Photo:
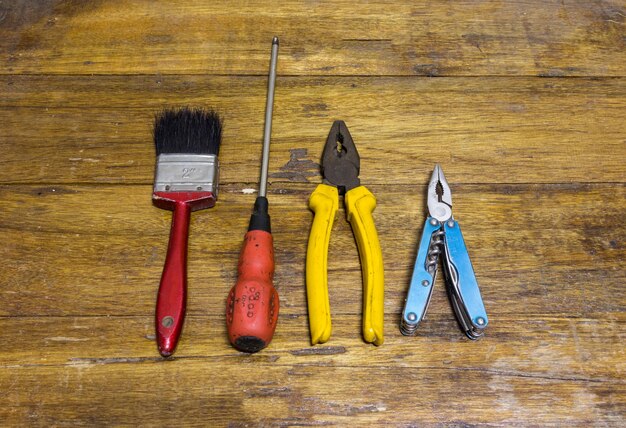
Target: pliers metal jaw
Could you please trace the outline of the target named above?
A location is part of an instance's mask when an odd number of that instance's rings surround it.
[[[432,293],[436,277],[438,258],[442,255],[446,287],[451,304],[461,328],[470,339],[478,339],[483,335],[488,323],[487,315],[459,224],[452,216],[452,201],[450,189],[440,166],[436,165],[429,184],[427,197],[429,216],[426,220],[422,234],[411,282],[402,316],[400,330],[405,335],[415,335],[419,323],[424,319]]]
[[[336,187],[341,195],[360,185],[359,172],[360,174],[360,157],[345,122],[341,120],[338,120],[333,123],[323,150],[321,167],[322,169],[323,182],[328,185]]]
[[[376,198],[366,187],[359,185],[360,158],[347,127],[343,121],[335,121],[332,126],[322,156],[322,166],[323,184],[318,185],[309,200],[309,207],[315,214],[308,242],[306,264],[306,283],[310,331],[312,344],[325,343],[331,336],[331,322],[327,272],[329,242],[335,215],[338,209],[339,195],[343,193],[347,219],[350,223],[357,243],[361,264],[363,280],[363,337],[365,341],[379,345],[383,344],[384,281],[382,254],[372,214],[376,206]]]

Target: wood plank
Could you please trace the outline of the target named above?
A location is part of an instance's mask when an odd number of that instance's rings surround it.
[[[359,315],[333,314],[333,332],[330,341],[323,345],[310,346],[306,315],[282,316],[272,344],[261,353],[250,355],[238,352],[228,344],[223,312],[194,315],[187,318],[183,335],[174,359],[203,361],[211,365],[244,364],[262,364],[286,366],[315,366],[320,364],[349,367],[365,364],[375,370],[385,367],[452,369],[471,371],[498,372],[506,375],[569,380],[576,382],[612,382],[623,383],[626,370],[625,352],[621,339],[626,332],[625,313],[613,313],[597,319],[581,317],[577,314],[529,318],[525,314],[500,316],[480,341],[473,342],[463,336],[451,315],[430,317],[421,329],[417,337],[403,337],[396,326],[388,325],[384,344],[377,348],[361,340]],[[73,367],[79,365],[151,363],[160,361],[155,342],[153,317],[147,315],[139,317],[10,317],[0,319],[0,339],[7,344],[0,369],[10,369],[37,366]]]
[[[241,364],[209,364],[203,360],[185,360],[120,364],[100,364],[93,362],[80,362],[68,367],[26,367],[0,372],[0,384],[10,405],[1,407],[0,416],[10,425],[37,424],[131,425],[140,419],[143,426],[173,425],[183,420],[190,426],[240,426],[263,425],[282,426],[305,425],[414,426],[419,425],[472,424],[589,426],[594,424],[619,426],[624,423],[625,384],[613,381],[593,382],[554,378],[518,376],[509,373],[438,368],[432,367],[419,369],[396,366],[375,368],[364,366],[347,367],[334,365],[331,356],[316,365],[283,365],[256,362],[253,357],[240,357]],[[398,383],[390,395],[391,379]]]
[[[97,315],[140,316],[151,315],[164,257],[171,213],[150,206],[151,186],[11,186],[0,187],[3,210],[2,230],[5,243],[0,250],[7,274],[0,276],[1,316]],[[452,187],[456,217],[460,221],[488,310],[496,323],[499,317],[519,314],[600,317],[623,310],[626,305],[625,276],[625,185],[455,185],[455,173],[447,175]],[[222,314],[228,289],[235,283],[238,255],[254,197],[243,192],[244,185],[224,186],[215,209],[193,214],[189,261],[189,314]],[[379,200],[374,216],[380,236],[386,272],[386,298],[387,324],[395,327],[412,271],[418,238],[425,218],[424,186],[369,186]],[[292,184],[270,190],[271,210],[276,251],[276,284],[281,296],[281,310],[284,315],[306,315],[304,276],[305,253],[312,216],[306,202],[315,185]],[[353,235],[341,209],[332,236],[329,257],[330,298],[334,314],[361,314],[361,271]],[[438,284],[430,313],[446,319],[452,318],[442,283]]]
[[[590,80],[580,79],[487,78],[483,79],[359,78],[279,78],[277,91],[270,168],[272,184],[280,186],[287,182],[320,181],[318,164],[330,124],[339,117],[347,121],[362,158],[361,176],[364,183],[424,185],[435,162],[441,162],[454,176],[454,183],[531,183],[624,182],[625,132],[626,86],[623,79]],[[0,183],[151,183],[155,161],[151,133],[153,114],[166,105],[214,105],[224,114],[225,128],[220,158],[222,165],[221,183],[257,183],[266,89],[265,77],[168,76],[157,79],[150,77],[54,77],[10,76],[0,79],[8,94],[0,102],[0,119],[4,125],[0,140]]]
[[[51,0],[42,2],[16,1],[3,5],[0,26],[1,73],[86,74],[266,74],[271,36],[281,36],[280,74],[292,75],[417,75],[436,76],[467,75],[625,76],[626,52],[624,47],[626,7],[619,1],[599,1],[546,2],[539,0],[519,2],[467,1],[453,3],[397,1],[391,6],[385,1],[369,1],[366,7],[355,7],[352,1],[316,2],[284,1],[268,7],[265,1],[215,1],[208,5],[203,1],[102,1],[76,2]]]

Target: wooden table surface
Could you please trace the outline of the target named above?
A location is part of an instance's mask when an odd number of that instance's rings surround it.
[[[0,0],[0,205],[3,267],[0,276],[0,389],[3,394],[0,416],[4,426],[132,425],[147,426],[437,426],[487,424],[499,426],[624,426],[626,422],[626,226],[626,4],[622,1],[466,1],[460,2],[246,1]],[[193,214],[190,239],[188,315],[179,348],[171,360],[160,359],[154,341],[153,310],[169,232],[170,213],[151,206],[151,188],[155,158],[151,132],[154,113],[165,106],[214,106],[224,117],[220,198],[215,208]],[[341,206],[330,245],[329,282],[334,333],[327,344],[310,347],[304,277],[305,251],[313,214],[307,209],[308,196],[321,180],[318,163],[328,131],[334,119],[346,120],[361,155],[361,180],[379,199],[374,216],[381,240],[385,270],[385,344],[379,347],[364,343],[360,335],[362,286],[358,250]],[[484,339],[469,342],[457,327],[441,278],[437,282],[428,317],[415,338],[400,335],[398,324],[426,211],[425,192],[433,165],[440,162],[452,187],[455,216],[461,223],[491,321]],[[257,189],[271,36],[281,37],[271,154],[269,193],[276,251],[275,284],[282,300],[279,323],[272,345],[255,355],[236,352],[227,342],[224,316],[226,295],[236,279],[237,259]]]

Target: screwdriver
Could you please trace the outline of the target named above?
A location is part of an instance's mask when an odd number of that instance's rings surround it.
[[[270,142],[277,60],[279,43],[278,38],[274,36],[272,44],[265,117],[265,122],[259,192],[254,204],[254,209],[250,219],[248,231],[245,235],[238,265],[238,280],[231,290],[227,299],[226,318],[229,341],[238,350],[251,353],[257,352],[266,347],[272,339],[276,326],[279,309],[279,296],[273,285],[274,262],[273,239],[271,233],[270,217],[268,213],[267,186]]]

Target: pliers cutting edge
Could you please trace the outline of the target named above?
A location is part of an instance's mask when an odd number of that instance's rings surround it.
[[[402,316],[400,330],[405,335],[414,335],[419,324],[424,318],[427,310],[436,276],[439,255],[443,254],[443,266],[447,291],[459,324],[470,339],[477,339],[482,336],[488,323],[488,319],[475,275],[459,225],[452,215],[452,204],[451,191],[440,166],[436,164],[428,188],[428,207],[429,215],[424,226],[411,282]]]
[[[343,194],[347,220],[349,221],[356,239],[362,269],[363,283],[363,336],[365,341],[379,345],[383,344],[384,284],[384,269],[379,241],[372,214],[376,206],[376,198],[366,187],[360,185],[359,175],[360,159],[353,141],[346,125],[343,121],[335,121],[331,128],[323,151],[322,166],[323,184],[319,184],[309,198],[309,207],[315,214],[309,238],[306,262],[306,280],[309,320],[312,344],[325,343],[331,336],[331,320],[327,277],[329,241],[339,202],[339,194]]]

